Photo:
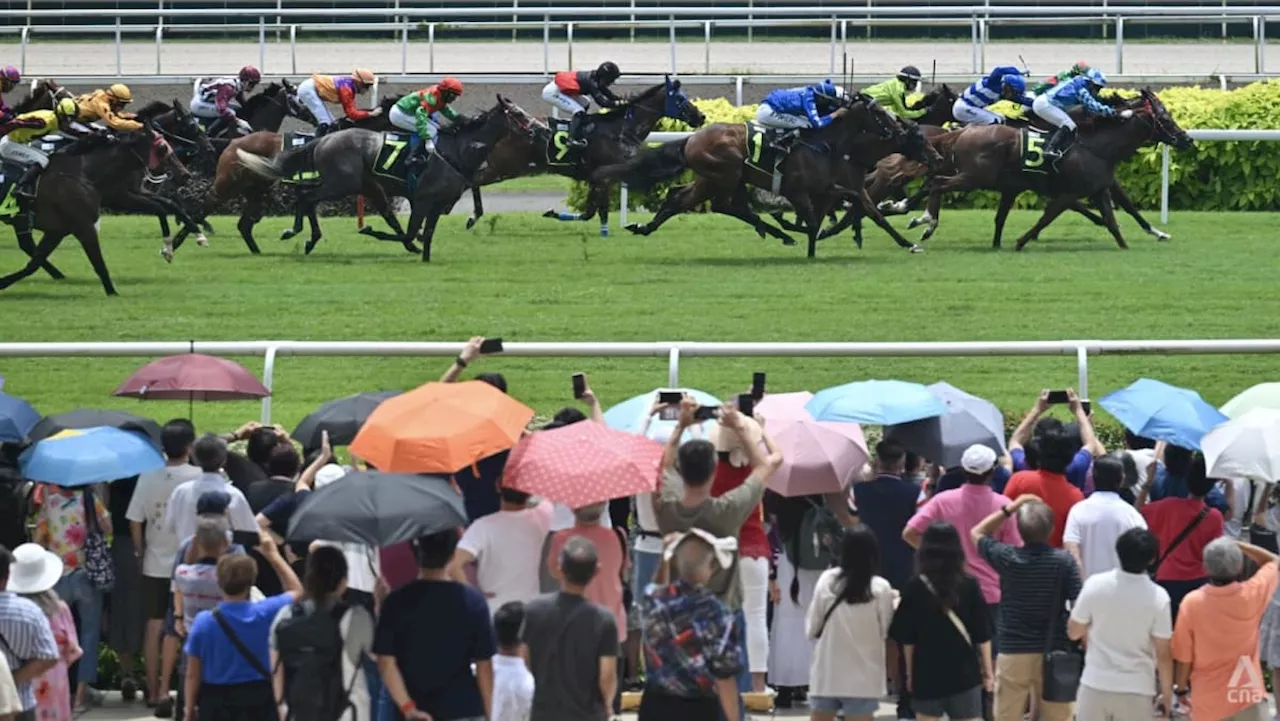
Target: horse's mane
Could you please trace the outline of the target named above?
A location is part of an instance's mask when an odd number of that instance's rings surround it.
[[[152,119],[167,112],[173,110],[173,104],[156,100],[149,103],[136,112],[137,117],[142,120]]]
[[[404,94],[398,94],[394,95],[389,95],[382,98],[379,104],[385,114],[400,100],[404,97]]]
[[[262,104],[271,100],[273,96],[277,95],[285,89],[281,83],[273,81],[265,85],[260,91],[245,98],[243,110],[251,112]]]
[[[633,95],[627,97],[615,107],[606,112],[595,113],[592,117],[595,121],[620,119],[626,117],[626,111],[632,106],[649,99],[659,92],[665,92],[667,85],[664,81]]]
[[[465,133],[473,132],[484,126],[489,120],[493,113],[502,111],[501,103],[497,103],[494,107],[484,111],[476,115],[468,117],[465,122],[460,124],[456,123],[440,129],[441,134],[446,134],[456,136]]]

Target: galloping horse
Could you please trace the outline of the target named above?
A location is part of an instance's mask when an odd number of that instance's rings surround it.
[[[472,179],[473,214],[466,222],[470,229],[484,213],[480,187],[513,178],[551,172],[578,180],[589,181],[593,172],[600,167],[620,163],[635,155],[661,118],[674,118],[697,128],[705,124],[705,117],[682,91],[680,82],[667,76],[664,81],[634,96],[624,106],[590,116],[585,134],[589,145],[575,158],[567,142],[569,135],[563,127],[554,131],[540,124],[532,137],[517,134],[509,135],[499,142],[484,165]],[[563,220],[588,221],[599,212],[602,236],[608,236],[608,213],[611,191],[610,182],[592,182],[584,211],[579,214],[560,213],[550,209],[544,216]]]

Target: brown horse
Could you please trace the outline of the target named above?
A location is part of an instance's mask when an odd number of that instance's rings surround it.
[[[1147,88],[1136,98],[1122,103],[1121,108],[1133,112],[1130,118],[1097,118],[1092,129],[1082,128],[1078,139],[1049,172],[1030,172],[1023,168],[1022,131],[1002,125],[970,127],[955,134],[947,154],[954,162],[954,174],[933,176],[927,182],[930,195],[928,212],[936,228],[942,192],[984,189],[998,191],[1001,195],[996,215],[993,247],[1000,248],[1004,223],[1015,200],[1022,192],[1031,191],[1050,199],[1044,213],[1034,226],[1017,240],[1016,249],[1021,250],[1065,210],[1074,207],[1080,198],[1088,198],[1094,204],[1119,247],[1128,247],[1117,225],[1111,199],[1116,165],[1131,158],[1144,145],[1163,142],[1181,150],[1191,147],[1193,140],[1177,124],[1156,95]]]

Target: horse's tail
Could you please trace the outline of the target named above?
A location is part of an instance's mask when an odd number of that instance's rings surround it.
[[[633,189],[645,190],[660,182],[675,178],[686,169],[685,147],[689,138],[665,143],[658,147],[644,149],[631,159],[622,163],[603,166],[593,173],[591,178],[593,182],[602,182],[620,180]]]
[[[241,148],[236,148],[236,152],[240,165],[255,174],[270,180],[276,180],[293,176],[306,169],[314,153],[314,142],[302,147],[284,152],[270,159],[251,153]]]

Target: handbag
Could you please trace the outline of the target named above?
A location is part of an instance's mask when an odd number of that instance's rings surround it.
[[[86,488],[83,493],[83,499],[85,506],[85,514],[86,535],[84,545],[85,563],[84,570],[92,584],[99,590],[105,593],[111,591],[114,587],[116,578],[112,555],[99,524],[92,489]]]
[[[1084,657],[1077,645],[1073,644],[1066,650],[1057,650],[1053,648],[1054,635],[1061,612],[1064,606],[1062,594],[1067,565],[1063,563],[1056,580],[1051,601],[1049,617],[1046,625],[1045,648],[1043,660],[1043,685],[1041,696],[1045,702],[1068,703],[1075,702],[1084,664]]]

